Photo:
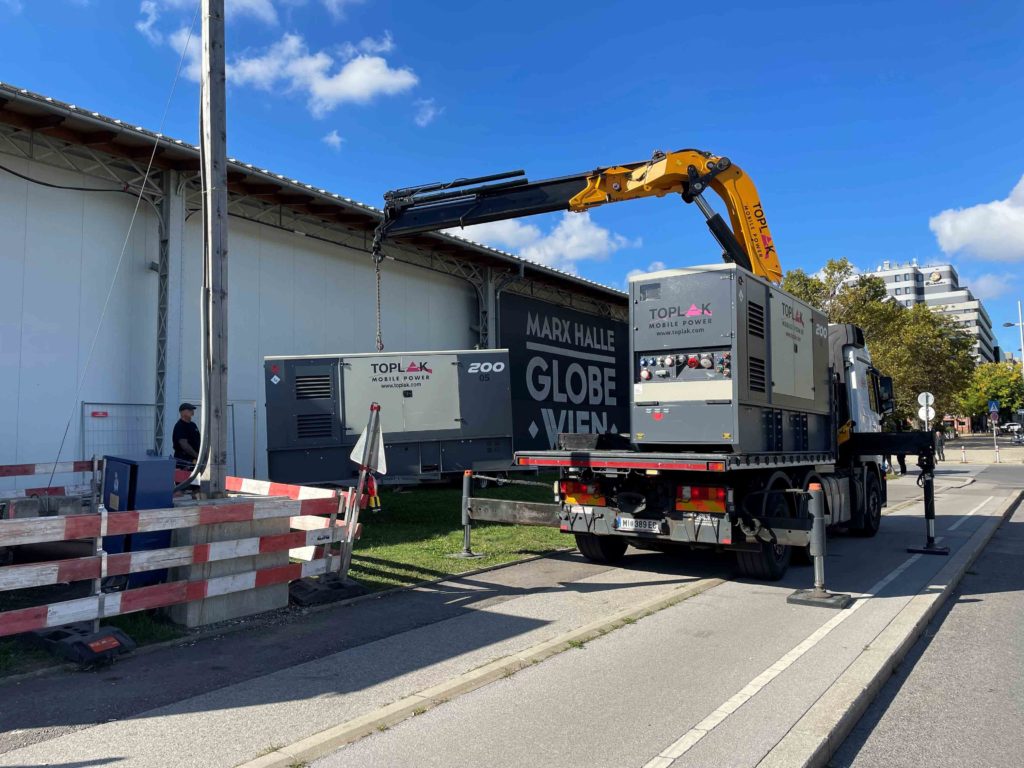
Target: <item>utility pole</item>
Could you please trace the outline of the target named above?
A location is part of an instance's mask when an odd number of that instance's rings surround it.
[[[203,472],[201,486],[205,495],[211,499],[225,496],[227,440],[227,379],[228,343],[227,332],[228,308],[226,134],[226,114],[224,0],[202,0],[202,108],[203,174],[206,187],[204,213],[205,237],[209,255],[206,278],[210,326],[208,332],[210,369],[207,373],[209,386],[208,402],[204,402],[208,417],[209,459]]]

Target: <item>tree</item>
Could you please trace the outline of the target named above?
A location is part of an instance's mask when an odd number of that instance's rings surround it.
[[[826,314],[830,323],[852,323],[862,327],[875,367],[893,378],[897,418],[916,419],[918,393],[930,390],[936,397],[935,410],[939,415],[957,410],[958,397],[970,380],[974,366],[971,350],[973,342],[950,318],[933,312],[921,304],[908,309],[888,297],[883,280],[872,276],[859,276],[846,258],[829,261],[818,275],[808,275],[801,270],[788,271],[782,281],[782,288]]]
[[[988,412],[988,404],[992,399],[1000,402],[1000,414],[1007,420],[1016,420],[1017,412],[1024,407],[1024,381],[1021,376],[1021,363],[1010,361],[981,364],[975,368],[968,384],[958,401],[962,413],[969,416],[985,416]]]

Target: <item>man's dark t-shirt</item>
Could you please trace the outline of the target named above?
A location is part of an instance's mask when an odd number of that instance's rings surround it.
[[[180,443],[182,439],[186,440],[193,450],[198,454],[200,446],[200,432],[198,426],[193,422],[187,422],[180,418],[173,429],[172,440],[174,448],[174,458],[186,461],[190,463],[194,461],[194,458],[190,456],[181,448]]]

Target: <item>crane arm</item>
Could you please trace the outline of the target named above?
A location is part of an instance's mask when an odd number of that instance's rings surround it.
[[[692,149],[656,154],[648,161],[596,169],[590,172],[529,183],[521,171],[386,192],[384,218],[375,235],[373,250],[377,260],[384,238],[508,219],[561,210],[581,212],[612,202],[677,193],[686,201],[696,203],[706,218],[708,227],[722,248],[724,257],[775,283],[781,281],[782,273],[773,242],[753,180],[727,159]],[[704,201],[703,192],[710,186],[726,203],[731,227]]]

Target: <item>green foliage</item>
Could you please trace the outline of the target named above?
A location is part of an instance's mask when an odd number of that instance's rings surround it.
[[[975,367],[971,352],[973,339],[962,331],[951,318],[933,312],[924,305],[916,305],[908,309],[897,302],[888,300],[884,282],[874,276],[856,276],[853,266],[845,259],[830,260],[818,275],[808,275],[799,269],[787,272],[782,281],[783,288],[826,314],[830,323],[852,323],[862,327],[875,367],[893,378],[896,401],[896,417],[903,419],[916,419],[918,393],[930,390],[936,397],[935,409],[939,414],[957,411],[961,394],[967,386]]]
[[[1007,420],[1016,420],[1016,412],[1024,406],[1024,380],[1022,376],[1020,363],[1008,361],[982,364],[976,367],[965,390],[961,394],[958,402],[961,412],[969,416],[987,415],[988,411],[989,400],[998,400],[1001,406],[1001,415]]]

